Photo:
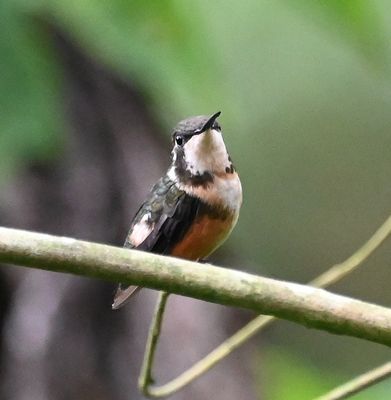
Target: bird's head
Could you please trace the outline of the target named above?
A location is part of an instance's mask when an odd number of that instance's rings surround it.
[[[172,170],[179,181],[195,185],[200,184],[206,184],[213,181],[214,175],[219,175],[234,172],[233,167],[222,136],[221,127],[217,121],[217,118],[221,112],[217,112],[211,116],[197,116],[188,118],[178,123],[173,132]]]

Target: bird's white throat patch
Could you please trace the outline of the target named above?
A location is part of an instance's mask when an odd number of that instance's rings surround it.
[[[188,194],[199,198],[208,204],[222,206],[232,211],[234,215],[234,220],[236,221],[242,201],[242,190],[240,180],[238,175],[234,170],[220,131],[212,129],[198,135],[194,135],[183,147],[183,155],[187,171],[192,177],[201,176],[206,173],[213,179],[205,185],[201,184],[195,184],[191,181],[183,181],[177,174],[175,164],[168,171],[168,176],[177,184],[180,189],[185,190]],[[174,147],[174,164],[177,155]]]
[[[184,153],[184,157],[188,170],[192,174],[203,174],[204,172],[219,173],[223,173],[227,167],[230,167],[229,155],[228,155],[227,150],[220,131],[214,129],[210,129],[205,132],[198,135],[194,135],[183,147]]]

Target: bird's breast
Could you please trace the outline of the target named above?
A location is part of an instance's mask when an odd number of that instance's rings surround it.
[[[215,177],[212,184],[205,187],[199,186],[186,188],[187,193],[200,199],[206,206],[199,213],[189,230],[180,242],[172,250],[171,255],[179,257],[194,260],[205,258],[221,245],[229,235],[237,222],[242,201],[242,190],[240,181],[236,172],[213,176]]]
[[[205,258],[221,245],[229,235],[235,224],[238,217],[233,214],[227,215],[223,218],[219,218],[214,215],[210,215],[206,213],[198,216],[188,231],[178,244],[174,246],[170,254],[173,256],[193,260],[197,260]]]
[[[191,195],[196,196],[209,205],[218,206],[231,210],[234,214],[238,214],[242,203],[242,189],[239,177],[237,172],[230,173],[214,174],[213,183],[209,184],[206,186],[193,186],[185,188],[186,192]]]

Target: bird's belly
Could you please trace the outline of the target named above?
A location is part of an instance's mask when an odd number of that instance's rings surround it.
[[[207,215],[204,215],[197,219],[189,230],[182,239],[172,250],[170,254],[173,256],[193,260],[198,260],[206,257],[219,247],[228,236],[236,223],[237,216],[233,215],[223,219],[213,218]]]

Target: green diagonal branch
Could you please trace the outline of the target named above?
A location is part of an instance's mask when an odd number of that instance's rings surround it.
[[[4,262],[53,271],[69,273],[119,282],[134,284],[221,304],[250,309],[259,313],[272,315],[310,327],[338,334],[352,336],[383,344],[391,347],[391,309],[333,294],[324,290],[298,284],[279,281],[206,264],[199,264],[184,260],[66,238],[0,227],[0,262]]]

